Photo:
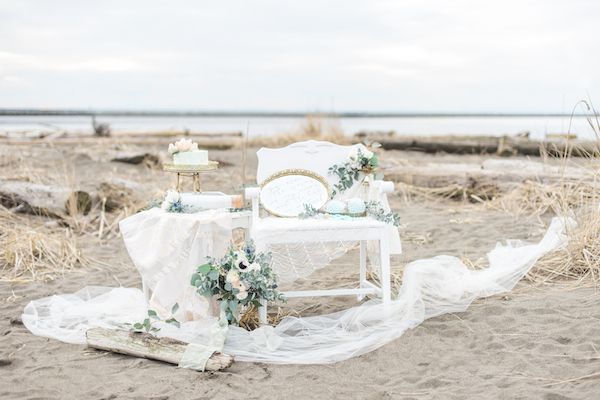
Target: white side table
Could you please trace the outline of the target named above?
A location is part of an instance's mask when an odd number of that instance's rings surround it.
[[[242,229],[245,231],[245,235],[246,239],[250,237],[251,219],[252,212],[248,210],[249,211],[240,211],[231,213],[232,220],[231,229]],[[142,288],[147,305],[149,301],[152,294],[151,290],[146,282],[142,278]]]

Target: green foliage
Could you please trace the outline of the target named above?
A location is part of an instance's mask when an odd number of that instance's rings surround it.
[[[310,204],[304,204],[304,212],[300,213],[297,218],[304,219],[305,219],[313,217],[320,214],[322,212]]]
[[[161,321],[156,311],[149,308],[147,312],[147,317],[142,322],[138,322],[133,324],[126,324],[131,326],[131,330],[135,332],[139,332],[154,333],[160,331],[160,328],[154,326],[152,321]],[[164,322],[180,327],[180,323],[173,317],[172,317],[164,321]],[[173,316],[179,308],[179,304],[175,303],[170,311]]]
[[[400,216],[392,211],[386,212],[381,205],[380,202],[375,201],[371,201],[366,203],[366,209],[367,215],[379,221],[398,227],[400,224]]]

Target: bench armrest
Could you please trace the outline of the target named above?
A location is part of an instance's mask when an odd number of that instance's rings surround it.
[[[377,188],[380,194],[394,193],[395,187],[394,182],[390,181],[378,180],[374,180],[369,183],[374,187]]]

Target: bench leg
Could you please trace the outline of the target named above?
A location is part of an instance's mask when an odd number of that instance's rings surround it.
[[[362,240],[360,243],[360,260],[359,283],[359,288],[362,288],[364,284],[363,283],[366,279],[367,254],[367,241]],[[358,295],[356,300],[360,301],[364,299],[365,295]]]
[[[259,322],[261,325],[265,325],[268,323],[267,316],[267,301],[261,298],[260,302],[261,306],[258,309],[259,318]]]
[[[380,276],[382,292],[382,299],[384,307],[388,308],[391,303],[391,290],[390,273],[391,275],[390,266],[389,241],[387,235],[382,235],[379,242],[380,246]]]

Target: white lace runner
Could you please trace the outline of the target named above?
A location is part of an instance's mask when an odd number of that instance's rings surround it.
[[[272,253],[273,264],[278,277],[279,283],[283,285],[291,283],[298,279],[307,277],[317,270],[326,266],[352,249],[356,247],[356,242],[350,241],[339,241],[335,242],[313,242],[282,244],[272,244],[268,246],[268,251]]]
[[[408,329],[417,326],[426,319],[446,313],[465,311],[473,300],[511,290],[541,256],[562,246],[568,241],[564,230],[575,223],[569,219],[555,218],[541,241],[535,245],[513,241],[499,245],[488,254],[489,267],[481,270],[470,270],[456,257],[442,256],[414,261],[406,267],[398,297],[386,308],[376,299],[355,307],[328,315],[301,318],[287,317],[275,327],[265,326],[250,332],[232,326],[228,331],[223,353],[234,355],[238,361],[305,364],[337,362],[369,352],[399,337]],[[60,295],[30,302],[22,315],[25,326],[35,334],[73,343],[85,343],[85,329],[97,326],[117,328],[125,322],[138,320],[145,311],[143,296],[138,289],[91,288],[72,295]],[[189,342],[211,344],[218,321],[212,317],[200,320],[185,322],[178,329],[166,323],[158,334]]]

